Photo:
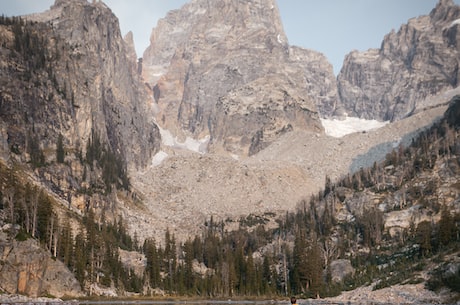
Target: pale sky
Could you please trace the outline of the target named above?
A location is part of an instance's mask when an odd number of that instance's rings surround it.
[[[427,14],[436,6],[437,0],[277,0],[285,30],[290,44],[319,51],[325,54],[334,67],[335,74],[339,72],[345,55],[355,49],[362,51],[372,48],[379,48],[385,35],[393,29],[398,30],[401,25],[411,18]],[[105,2],[119,18],[123,36],[130,30],[134,33],[134,38],[138,56],[142,56],[142,54],[149,44],[151,29],[155,27],[158,19],[164,17],[169,10],[180,8],[188,0],[105,0]],[[7,16],[28,14],[48,10],[55,0],[0,0],[0,13]],[[460,0],[454,0],[455,4],[460,4]]]

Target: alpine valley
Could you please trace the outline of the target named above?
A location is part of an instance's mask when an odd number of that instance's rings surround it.
[[[131,32],[122,38],[117,18],[103,1],[57,0],[48,11],[20,17],[0,16],[0,301],[12,302],[42,297],[55,298],[115,297],[282,298],[292,294],[302,298],[327,298],[330,302],[454,303],[460,300],[460,8],[451,0],[440,0],[429,15],[416,17],[384,37],[380,48],[348,53],[337,78],[323,53],[289,45],[275,0],[193,0],[162,18],[152,30],[150,45],[138,60]],[[344,131],[352,123],[359,128]]]

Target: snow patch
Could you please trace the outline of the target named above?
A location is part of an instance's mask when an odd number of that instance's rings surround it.
[[[159,151],[152,159],[152,164],[153,166],[157,166],[161,164],[168,156],[168,154],[167,153],[163,151]]]
[[[211,137],[207,136],[201,139],[195,139],[187,137],[184,142],[180,142],[177,137],[173,136],[173,135],[170,131],[165,129],[160,128],[159,127],[163,145],[172,147],[177,148],[184,149],[204,154],[207,152],[207,149],[210,138]]]
[[[351,133],[367,131],[380,128],[384,126],[389,123],[388,121],[382,122],[375,120],[370,120],[362,119],[354,117],[347,117],[344,119],[321,119],[321,122],[325,130],[326,134],[330,136],[339,138]]]
[[[235,154],[231,154],[230,156],[235,160],[237,161],[241,159],[240,158],[239,156]]]
[[[453,21],[450,26],[452,27],[452,26],[460,24],[460,19],[457,19]]]
[[[281,39],[281,35],[279,34],[278,33],[277,38],[278,43],[283,44],[283,41]]]

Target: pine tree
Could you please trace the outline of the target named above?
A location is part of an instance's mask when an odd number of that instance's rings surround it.
[[[441,214],[441,218],[439,222],[439,228],[438,230],[439,240],[442,245],[447,245],[454,239],[455,225],[454,220],[447,208],[443,208]]]
[[[308,249],[307,256],[308,257],[307,262],[307,273],[309,286],[307,291],[309,291],[311,296],[315,298],[319,297],[324,285],[323,277],[324,263],[322,256],[320,247],[316,241],[313,241]]]
[[[69,221],[65,221],[61,231],[61,235],[59,239],[59,258],[66,266],[70,267],[71,261],[71,259],[73,255],[73,248],[72,250],[73,243],[73,239],[72,232],[70,226]]]
[[[63,138],[62,134],[59,134],[57,142],[56,155],[56,159],[58,163],[64,163],[65,155],[63,140]]]
[[[246,277],[246,295],[253,295],[257,294],[258,290],[257,283],[257,273],[252,251],[250,251],[247,256],[245,272],[246,274],[245,279]]]
[[[168,228],[165,233],[165,239],[164,260],[166,265],[166,269],[165,271],[167,275],[165,285],[166,283],[166,289],[172,292],[175,287],[174,276],[176,273],[177,263],[176,244],[174,234],[172,237]]]
[[[73,261],[74,273],[81,286],[83,287],[86,279],[86,276],[88,257],[87,247],[84,234],[81,232],[76,236],[75,241]]]
[[[186,290],[192,292],[195,284],[195,277],[193,271],[193,244],[191,240],[188,240],[184,243],[183,248],[184,256],[183,273],[184,285]]]
[[[309,282],[309,276],[307,260],[307,250],[308,246],[306,234],[305,230],[298,229],[295,236],[293,254],[293,267],[290,278],[291,286],[296,294],[298,294],[308,290]]]
[[[43,166],[45,163],[45,157],[42,150],[40,148],[39,140],[37,135],[30,132],[28,134],[27,148],[27,152],[29,153],[31,165],[35,168]]]
[[[53,211],[51,201],[49,197],[42,191],[39,196],[38,202],[37,217],[37,230],[36,235],[43,243],[48,244],[51,238],[49,232],[50,227],[53,215]]]
[[[423,221],[418,224],[416,231],[416,243],[418,243],[420,247],[420,254],[423,256],[427,256],[431,254],[432,248],[431,242],[432,226],[430,222],[428,221]]]

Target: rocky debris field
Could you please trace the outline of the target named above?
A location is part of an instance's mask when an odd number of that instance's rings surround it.
[[[339,297],[329,298],[326,300],[333,302],[349,302],[352,304],[425,304],[440,304],[444,303],[443,294],[439,295],[431,291],[424,288],[424,284],[413,284],[409,285],[396,285],[386,288],[377,290],[373,290],[373,286],[361,287],[351,291],[343,292]]]
[[[312,132],[294,131],[288,133],[256,155],[247,158],[237,159],[229,155],[217,154],[201,154],[182,149],[178,149],[162,146],[166,156],[161,162],[151,166],[146,170],[132,173],[132,184],[141,197],[143,204],[142,209],[134,207],[124,207],[124,214],[131,226],[131,231],[142,240],[147,237],[154,237],[158,240],[162,239],[167,227],[181,240],[193,234],[200,233],[200,229],[211,216],[216,220],[237,219],[253,214],[260,215],[267,213],[280,214],[295,209],[302,199],[307,199],[322,188],[327,175],[333,180],[364,167],[371,166],[376,161],[383,160],[388,152],[402,144],[407,146],[415,134],[428,126],[445,112],[446,106],[440,106],[419,113],[413,116],[375,130],[350,134],[341,138],[337,138]]]

